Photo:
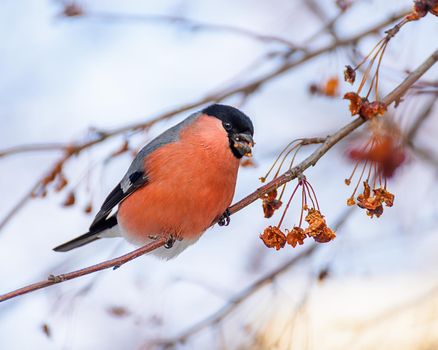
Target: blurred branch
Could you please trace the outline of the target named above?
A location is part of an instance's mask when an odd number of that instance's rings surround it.
[[[408,131],[405,137],[405,142],[416,155],[421,158],[435,167],[438,167],[438,158],[430,151],[426,149],[415,144],[414,140],[424,122],[428,120],[431,116],[435,105],[437,101],[436,98],[432,98],[428,104],[425,107],[418,118],[414,122],[411,127]]]
[[[434,155],[432,151],[414,144],[413,143],[410,147],[415,154],[422,159],[428,163],[436,169],[438,169],[438,159],[436,155]]]
[[[332,51],[339,47],[351,45],[372,34],[377,33],[382,29],[405,15],[406,11],[402,11],[378,23],[370,28],[348,38],[336,40],[329,44],[318,49],[305,53],[297,58],[289,57],[280,65],[268,73],[249,82],[235,86],[231,83],[229,87],[209,94],[204,97],[158,115],[149,120],[125,125],[115,129],[106,131],[96,131],[93,138],[84,142],[74,142],[65,146],[65,153],[60,160],[57,161],[53,167],[49,169],[48,173],[52,173],[60,164],[63,165],[74,155],[78,155],[84,150],[92,147],[103,142],[112,137],[129,132],[136,132],[148,129],[157,123],[171,118],[184,112],[189,111],[214,101],[219,102],[231,96],[242,94],[243,96],[252,94],[259,90],[263,85],[288,72],[292,69],[321,55]],[[10,220],[27,202],[31,197],[30,195],[21,199],[19,204],[15,205],[0,222],[0,231]],[[14,147],[18,149],[29,151],[32,149],[27,145]],[[41,178],[31,189],[37,189],[42,182]],[[37,151],[35,147],[31,151]],[[0,154],[5,152],[0,150]],[[14,154],[18,154],[17,150]]]
[[[116,269],[130,261],[154,250],[162,246],[166,243],[166,239],[159,239],[122,256],[94,265],[78,270],[64,274],[54,275],[50,275],[47,279],[24,287],[8,293],[0,295],[0,302],[40,289],[69,280],[73,279],[106,269],[111,268]]]
[[[38,152],[45,151],[60,151],[66,150],[68,146],[64,144],[60,143],[49,143],[45,144],[29,144],[16,146],[5,149],[1,151],[0,152],[0,158],[3,157],[20,153]]]
[[[40,181],[39,181],[31,187],[31,189],[26,192],[14,205],[7,213],[2,219],[0,222],[0,231],[4,228],[11,219],[22,209],[32,196],[34,192],[38,189]]]
[[[154,341],[147,346],[157,346],[165,348],[170,348],[180,343],[184,343],[189,338],[206,328],[219,323],[229,315],[233,311],[236,309],[246,300],[265,286],[273,282],[275,278],[287,271],[301,261],[315,253],[320,246],[319,244],[314,244],[306,250],[291,258],[275,269],[258,279],[250,285],[238,293],[233,297],[223,306],[215,312],[187,329],[177,336],[169,339],[162,339]],[[349,207],[340,217],[333,227],[336,231],[347,221],[353,211]]]
[[[147,346],[157,346],[165,348],[170,348],[180,343],[184,343],[187,339],[196,334],[205,328],[219,323],[241,304],[251,296],[260,290],[261,288],[270,283],[277,277],[302,260],[316,251],[319,246],[316,243],[306,250],[301,252],[297,255],[287,261],[281,266],[255,281],[255,282],[230,299],[226,304],[214,313],[186,330],[176,337],[168,339],[155,341]]]
[[[328,32],[334,39],[338,38],[335,29],[334,31],[334,26],[337,21],[347,10],[341,11],[332,19],[330,21],[324,10],[317,1],[313,0],[308,0],[303,2],[313,14],[323,23],[324,23],[324,27],[313,35],[312,35],[311,39],[315,38],[325,32]]]
[[[255,191],[230,207],[230,214],[234,214],[255,201],[263,195],[268,193],[285,183],[291,181],[301,174],[308,168],[315,165],[322,156],[336,144],[353,131],[366,122],[366,120],[359,117],[352,122],[346,125],[333,134],[327,137],[322,145],[317,148],[314,152],[295,167],[287,171],[280,176]],[[114,259],[80,270],[70,273],[57,276],[51,279],[34,284],[0,296],[0,302],[14,297],[20,295],[58,283],[104,269],[122,264],[161,246],[166,242],[162,239],[145,246],[121,257]],[[381,100],[387,105],[399,101],[409,88],[429,69],[438,61],[438,48],[427,60],[405,78],[405,80],[386,96]]]
[[[263,34],[244,28],[227,25],[208,23],[180,16],[164,15],[149,15],[127,14],[104,12],[85,12],[79,16],[75,16],[75,18],[94,19],[106,21],[121,21],[138,22],[163,23],[184,26],[192,31],[200,30],[204,30],[227,32],[263,42],[269,42],[281,44],[292,50],[299,50],[304,51],[304,48],[300,47],[288,40],[279,36]]]
[[[405,136],[406,142],[412,144],[413,141],[424,122],[430,117],[435,105],[437,101],[436,98],[432,98],[430,101],[423,110],[420,115],[415,121]]]

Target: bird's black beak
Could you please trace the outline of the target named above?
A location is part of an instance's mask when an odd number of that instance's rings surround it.
[[[254,142],[253,138],[250,134],[244,133],[240,133],[238,134],[233,134],[231,137],[233,144],[234,149],[242,156],[252,157],[252,147],[254,146]]]

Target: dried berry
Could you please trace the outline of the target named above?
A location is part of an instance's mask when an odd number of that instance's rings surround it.
[[[85,207],[84,210],[84,212],[88,214],[92,213],[93,209],[92,204],[90,201]]]
[[[113,307],[109,307],[107,310],[109,314],[115,317],[126,317],[130,315],[132,313],[124,307],[122,306],[111,306]]]
[[[313,239],[318,243],[327,243],[335,239],[337,237],[336,236],[335,232],[331,229],[329,227],[325,226],[321,231],[319,231],[317,235],[312,236]]]
[[[403,164],[406,158],[405,152],[402,144],[400,140],[396,140],[393,136],[388,134],[389,135],[374,135],[370,142],[370,146],[357,149],[358,148],[352,148],[349,153],[349,158],[356,161],[368,161],[375,164],[379,173],[386,178],[392,177],[397,169]]]
[[[278,228],[280,227],[272,226],[268,226],[260,236],[266,246],[270,248],[274,248],[277,250],[284,247],[284,246],[286,242],[286,235]]]
[[[349,92],[344,95],[344,99],[346,99],[350,101],[349,109],[351,113],[352,116],[359,114],[360,111],[363,104],[366,100],[365,98],[365,100],[356,93],[354,92]]]
[[[379,188],[373,190],[376,196],[377,197],[384,202],[387,207],[391,207],[393,206],[395,195],[383,188]]]
[[[382,116],[386,113],[387,107],[385,103],[380,101],[374,101],[372,102],[364,101],[361,106],[360,109],[360,113],[359,111],[360,116],[367,120],[374,118],[378,116]]]
[[[52,334],[50,326],[46,323],[45,323],[41,325],[41,329],[44,334],[45,334],[47,338],[51,338]]]
[[[438,16],[438,1],[436,0],[415,0],[414,3],[413,8],[411,13],[406,16],[406,19],[409,21],[417,20],[427,15],[428,12],[436,16]]]
[[[300,227],[295,226],[292,230],[288,232],[287,237],[286,239],[288,244],[291,245],[294,249],[298,244],[300,245],[304,244],[304,240],[308,237],[307,236],[302,228]]]
[[[66,178],[63,174],[64,173],[60,173],[58,177],[58,180],[55,189],[56,192],[60,192],[68,183],[67,179]]]
[[[356,73],[354,69],[349,65],[347,65],[345,66],[344,75],[344,80],[349,83],[352,84],[354,84],[356,77]]]
[[[282,203],[283,202],[278,199],[276,199],[277,195],[277,191],[276,189],[266,194],[262,197],[262,204],[264,215],[265,218],[269,218],[273,216],[274,212],[281,207]]]
[[[328,79],[325,84],[324,89],[323,91],[325,95],[330,97],[334,97],[338,96],[339,82],[339,81],[337,77],[333,77],[329,79]]]
[[[74,192],[69,192],[66,198],[62,204],[64,207],[68,207],[74,205],[76,201]]]
[[[330,274],[330,271],[328,267],[322,268],[319,272],[317,277],[319,282],[322,282],[328,278]]]
[[[242,167],[246,167],[253,168],[257,167],[256,163],[253,160],[253,158],[246,158],[241,160],[240,165]]]
[[[329,97],[334,97],[338,96],[339,92],[338,93],[339,85],[339,79],[336,77],[331,77],[324,83],[320,85],[314,83],[309,86],[309,92],[313,95],[321,95]]]
[[[67,17],[76,17],[84,15],[84,11],[83,8],[73,2],[69,4],[65,4],[62,14]]]
[[[305,231],[306,234],[314,239],[317,243],[326,243],[334,239],[336,236],[335,232],[328,227],[324,218],[320,211],[313,208],[310,208],[307,215],[305,219],[309,226]]]

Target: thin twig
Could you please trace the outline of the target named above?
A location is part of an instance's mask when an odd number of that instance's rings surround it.
[[[0,297],[0,302],[40,289],[69,280],[74,279],[89,274],[106,269],[111,268],[115,269],[132,260],[163,246],[167,241],[164,239],[159,239],[119,257],[112,259],[78,270],[64,274],[54,275],[50,275],[47,279],[24,287],[2,295]]]
[[[2,219],[0,222],[0,231],[4,228],[11,219],[23,208],[32,197],[32,195],[39,185],[39,180],[38,183],[34,184],[31,189],[26,192],[15,204],[7,213]]]
[[[428,164],[431,165],[436,171],[438,168],[438,158],[437,156],[433,154],[432,150],[413,144],[412,145],[411,143],[410,148],[416,155],[422,159]]]
[[[414,122],[410,128],[407,132],[405,138],[405,142],[408,147],[419,157],[431,165],[435,168],[438,168],[438,158],[434,155],[432,151],[425,148],[417,145],[414,141],[415,138],[422,125],[427,121],[432,114],[435,105],[437,101],[434,97],[429,102],[424,108],[419,116]]]
[[[68,145],[61,143],[48,143],[46,144],[28,144],[11,147],[0,151],[0,158],[3,157],[20,153],[38,152],[47,151],[63,151],[67,149]]]
[[[325,142],[320,146],[308,157],[299,164],[272,181],[258,189],[229,208],[231,215],[242,209],[255,201],[263,195],[294,179],[308,168],[315,165],[320,158],[337,143],[367,121],[361,118],[357,118],[327,138]],[[17,290],[0,296],[0,302],[8,299],[70,279],[76,278],[86,274],[101,270],[110,267],[118,265],[120,262],[124,263],[156,248],[162,246],[165,242],[161,240],[149,245],[145,246],[121,257],[110,260],[84,269],[59,276],[64,276],[61,278],[54,278],[54,280],[46,280]],[[438,61],[438,50],[436,50],[429,58],[410,74],[406,78],[406,79],[384,98],[383,102],[387,105],[399,100],[414,83],[429,69]]]
[[[337,15],[330,20],[326,14],[326,12],[321,7],[319,3],[314,0],[308,0],[303,3],[308,7],[308,9],[325,25],[309,38],[312,40],[327,31],[334,39],[338,39],[337,34],[334,29],[335,23],[348,11],[339,11]]]
[[[266,275],[260,278],[233,297],[222,307],[212,314],[200,322],[195,324],[177,336],[173,338],[162,340],[156,340],[147,346],[157,346],[165,348],[168,348],[179,343],[184,343],[188,338],[209,326],[220,323],[225,318],[234,310],[252,295],[259,291],[263,287],[268,284],[274,279],[305,258],[309,256],[316,251],[319,246],[315,244],[293,257],[277,268]]]
[[[410,144],[412,144],[414,140],[414,139],[423,123],[430,117],[435,105],[438,99],[434,98],[433,97],[422,111],[419,117],[417,118],[408,131],[405,137],[406,142]]]
[[[251,39],[263,42],[267,42],[278,43],[287,47],[293,50],[304,50],[300,47],[288,40],[279,36],[263,34],[247,29],[229,25],[209,23],[181,16],[145,14],[126,14],[106,12],[99,11],[101,12],[86,12],[81,16],[73,17],[77,19],[84,18],[94,19],[106,21],[124,21],[144,23],[150,22],[151,23],[162,23],[178,25],[182,25],[194,31],[199,29],[206,30],[226,32],[247,37]]]

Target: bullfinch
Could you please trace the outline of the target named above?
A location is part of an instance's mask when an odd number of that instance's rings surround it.
[[[218,104],[214,104],[198,112],[193,114],[155,138],[138,153],[123,178],[107,197],[91,225],[88,232],[55,248],[56,252],[65,252],[104,237],[121,236],[135,245],[144,245],[158,238],[166,238],[166,244],[153,253],[165,259],[173,258],[190,245],[196,242],[207,228],[217,221],[222,225],[230,223],[228,208],[234,195],[240,157],[252,155],[254,129],[250,118],[234,107]]]

